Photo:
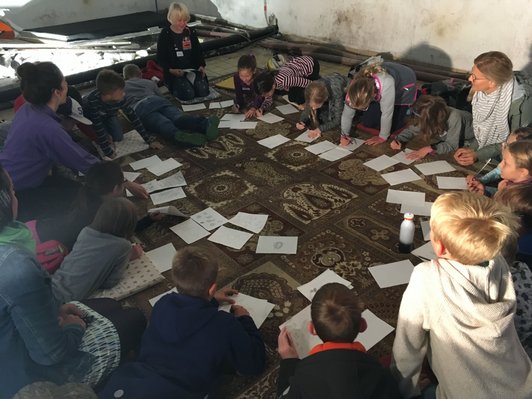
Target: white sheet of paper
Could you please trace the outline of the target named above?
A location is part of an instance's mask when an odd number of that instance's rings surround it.
[[[206,109],[206,107],[204,103],[199,103],[197,104],[181,104],[182,110],[185,112],[189,112],[199,110]]]
[[[361,139],[356,138],[352,138],[351,141],[351,143],[345,146],[339,146],[342,148],[346,149],[350,151],[353,151],[363,145],[365,141]]]
[[[211,102],[209,105],[209,109],[220,109],[221,107],[221,106],[220,102]]]
[[[414,165],[420,172],[426,176],[435,174],[451,172],[455,170],[453,166],[446,161],[442,160],[437,161]]]
[[[333,149],[336,148],[336,145],[329,141],[324,141],[305,147],[306,150],[316,155],[318,155],[322,153]]]
[[[130,172],[124,171],[123,173],[125,179],[132,182],[138,178],[141,174],[140,172]]]
[[[296,254],[297,250],[298,236],[259,236],[257,245],[256,249],[256,253],[281,254]]]
[[[155,305],[158,301],[160,299],[167,294],[173,292],[177,293],[178,292],[176,288],[174,286],[174,288],[165,292],[150,299],[149,302],[152,307],[156,306]]]
[[[159,181],[160,186],[164,188],[179,187],[186,186],[187,184],[182,172],[180,171],[179,171],[174,174],[167,177]]]
[[[231,122],[235,121],[235,122],[239,121],[243,121],[245,120],[245,116],[244,114],[240,114],[226,113],[221,119],[221,121],[231,121]]]
[[[231,297],[235,302],[236,305],[242,306],[248,311],[256,326],[258,329],[262,325],[268,316],[275,306],[275,305],[263,299],[256,298],[242,293],[236,295]],[[219,309],[224,311],[229,312],[231,308],[231,304],[230,306],[224,305],[219,307]]]
[[[417,216],[430,216],[431,209],[434,202],[412,202],[406,203],[406,202],[401,205],[400,213],[405,213],[410,212]]]
[[[123,139],[120,141],[115,143],[115,159],[117,159],[127,155],[143,151],[149,148],[149,144],[147,144],[140,134],[135,129],[123,134]],[[99,149],[99,147],[96,148]]]
[[[148,171],[149,171],[157,176],[159,176],[179,167],[183,165],[182,164],[173,158],[170,158],[166,160],[154,165],[147,167]]]
[[[243,228],[257,234],[263,229],[266,223],[268,218],[268,214],[252,214],[244,212],[238,212],[234,217],[229,220],[229,223]]]
[[[299,112],[299,110],[291,104],[287,104],[285,105],[277,106],[276,109],[280,111],[283,115],[291,114],[294,113]]]
[[[467,190],[467,183],[465,177],[454,177],[440,176],[436,176],[437,180],[438,188],[441,189],[463,190]]]
[[[218,126],[220,128],[231,128],[232,124],[232,122],[227,120],[221,120]]]
[[[391,203],[397,204],[410,203],[425,203],[425,193],[421,192],[404,191],[400,190],[388,189],[387,195],[386,202]]]
[[[408,260],[404,260],[396,262],[380,265],[367,268],[379,286],[381,288],[385,288],[398,285],[406,284],[409,282],[411,273],[414,269],[414,265]]]
[[[210,207],[192,215],[190,218],[200,225],[205,229],[210,231],[216,229],[229,221],[223,216],[212,208]]]
[[[188,244],[191,244],[209,235],[210,233],[198,224],[191,219],[189,219],[172,227],[169,229],[177,235],[184,241]]]
[[[401,151],[396,154],[393,156],[391,157],[402,163],[408,165],[409,165],[415,161],[416,160],[411,159],[407,159],[406,156],[409,153],[413,151],[409,149],[405,149],[404,151]]]
[[[275,123],[282,121],[284,118],[279,116],[272,113],[268,113],[256,118],[264,122],[272,124]]]
[[[186,197],[185,193],[181,187],[174,188],[149,195],[154,205],[157,205]]]
[[[347,280],[343,278],[330,269],[327,269],[322,273],[318,276],[309,282],[300,286],[297,288],[307,299],[311,301],[315,293],[324,285],[328,283],[339,283],[349,288],[352,288],[352,284]]]
[[[386,155],[382,155],[378,157],[364,163],[365,166],[370,168],[376,171],[380,171],[396,164],[400,162],[399,161]]]
[[[241,130],[244,129],[255,129],[258,122],[250,121],[232,121],[231,124],[230,128],[233,129]]]
[[[391,185],[395,185],[409,182],[422,179],[417,174],[410,169],[403,170],[397,171],[389,173],[380,175],[385,180]]]
[[[128,189],[124,190],[126,191],[126,197],[131,198],[129,197],[133,197],[133,195]]]
[[[225,227],[226,226],[220,226],[208,239],[209,241],[217,243],[235,249],[240,250],[253,235],[252,233],[245,232]]]
[[[417,248],[410,253],[424,260],[427,260],[436,259],[437,257],[433,249],[431,241],[430,241],[419,247]]]
[[[257,141],[257,143],[271,149],[290,141],[290,139],[279,134]]]
[[[146,252],[146,254],[160,273],[166,272],[172,268],[172,261],[175,254],[176,250],[172,243],[167,244],[153,250]]]
[[[430,239],[430,220],[421,220],[420,223],[422,229],[423,237],[425,241],[429,241]]]
[[[309,130],[307,129],[306,131],[302,133],[297,137],[296,136],[295,140],[303,142],[310,143],[314,141],[320,137],[318,136],[316,136],[312,138],[308,135]]]
[[[229,107],[233,105],[234,103],[234,101],[232,100],[225,100],[220,102],[220,107],[223,108]]]
[[[131,168],[136,171],[137,170],[149,167],[150,166],[157,164],[161,162],[161,160],[157,155],[153,155],[153,156],[136,161],[130,163]]]
[[[349,155],[351,155],[351,151],[348,150],[339,146],[335,147],[335,148],[320,154],[319,155],[320,158],[330,161],[336,161],[345,157]]]
[[[366,331],[362,332],[357,336],[356,341],[360,342],[365,348],[366,350],[370,349],[378,343],[393,331],[395,331],[393,327],[385,322],[368,309],[367,309],[362,312],[362,317],[367,321],[367,327]]]
[[[176,216],[187,217],[189,216],[180,211],[174,206],[162,206],[164,207],[160,207],[149,209],[148,212],[149,214],[158,213]]]
[[[298,354],[301,359],[307,357],[311,349],[315,346],[324,342],[316,335],[311,335],[308,330],[308,324],[311,319],[310,305],[279,326],[280,331],[285,326],[290,333],[294,346]],[[394,328],[386,323],[369,310],[364,310],[361,315],[367,321],[367,328],[365,332],[359,334],[355,340],[359,342],[364,346],[366,350],[370,349],[392,332]]]

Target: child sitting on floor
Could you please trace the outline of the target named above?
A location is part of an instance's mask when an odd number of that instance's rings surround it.
[[[123,78],[117,73],[108,69],[102,69],[98,74],[96,78],[96,89],[89,94],[84,100],[84,110],[87,117],[93,122],[93,126],[97,137],[97,143],[105,156],[110,157],[114,156],[113,142],[117,142],[123,140],[123,132],[122,127],[117,115],[119,109],[123,110],[131,122],[133,126],[146,142],[150,144],[150,148],[159,149],[163,147],[156,141],[154,137],[147,134],[144,127],[132,108],[124,101],[124,91],[125,83]]]
[[[488,196],[492,196],[497,191],[495,187],[490,186],[490,184],[498,184],[501,179],[501,175],[500,164],[497,167],[480,178],[477,179],[474,175],[468,175],[466,178],[469,191],[474,192],[482,193]],[[531,126],[526,128],[519,128],[510,133],[505,144],[504,143],[505,149],[508,145],[520,140],[532,139],[532,130]]]
[[[142,78],[142,72],[136,64],[127,64],[122,71],[125,81],[124,89],[127,102],[135,112],[146,129],[178,144],[201,146],[214,139],[218,136],[219,119],[215,116],[208,118],[185,114],[161,94],[155,82]]]
[[[247,55],[244,55],[239,58],[237,66],[237,71],[234,75],[233,78],[235,89],[235,103],[233,108],[235,112],[241,112],[245,113],[246,118],[251,118],[262,115],[256,113],[260,107],[257,105],[256,96],[253,86],[253,82],[257,71],[256,60],[255,56],[251,54]]]
[[[425,355],[439,383],[438,387],[428,386],[431,391],[435,389],[437,398],[500,398],[509,397],[517,399],[529,398],[532,391],[532,364],[518,338],[514,324],[516,298],[508,266],[500,251],[514,238],[519,219],[506,208],[488,198],[466,192],[454,192],[440,195],[432,206],[430,223],[432,245],[437,258],[420,264],[415,267],[401,302],[394,344],[392,369],[400,383],[401,392],[407,399],[419,393],[418,380]]]
[[[310,82],[319,78],[320,65],[317,59],[309,56],[301,56],[294,58],[282,66],[276,72],[263,72],[256,77],[255,82],[255,88],[256,92],[259,96],[258,100],[260,116],[271,108],[273,101],[273,96],[274,92],[287,93],[289,101],[296,103],[302,111],[305,102],[304,91]]]
[[[232,305],[232,314],[217,309],[221,302],[233,302],[230,296],[238,292],[228,288],[217,291],[216,280],[218,269],[217,261],[205,251],[192,247],[185,247],[177,252],[174,258],[171,274],[179,293],[170,293],[164,296],[155,304],[149,325],[144,336],[138,361],[121,366],[110,380],[98,398],[103,399],[114,399],[119,391],[124,399],[206,398],[214,394],[222,373],[232,370],[244,375],[254,375],[263,371],[265,363],[265,348],[261,337],[252,319],[246,309],[237,305]]]
[[[406,157],[415,160],[423,158],[430,153],[445,154],[456,151],[464,141],[474,139],[474,134],[472,128],[472,117],[470,113],[447,106],[443,98],[438,96],[424,95],[418,99],[411,109],[413,117],[409,126],[405,129],[390,143],[390,147],[395,150],[401,150],[403,145],[407,143],[416,136],[421,136],[424,146],[415,151],[410,152]]]
[[[532,140],[520,140],[504,146],[502,153],[503,158],[498,167],[500,170],[500,176],[502,180],[498,183],[497,190],[501,190],[511,186],[532,183]],[[482,194],[489,195],[493,193],[491,190],[487,191],[484,185],[475,179],[470,178],[468,184],[469,191],[476,192]]]
[[[319,336],[324,343],[314,347],[305,359],[299,360],[298,355],[290,340],[287,330],[283,328],[278,339],[278,351],[281,359],[278,381],[277,398],[319,399],[324,398],[332,399],[349,398],[353,399],[380,398],[400,398],[398,388],[389,371],[368,355],[363,345],[354,341],[359,333],[366,329],[366,322],[361,316],[362,305],[354,292],[340,283],[330,283],[321,287],[312,299],[311,310],[311,320],[308,327],[311,334]]]
[[[510,252],[507,257],[516,293],[516,304],[515,325],[521,342],[528,355],[532,358],[532,251],[532,185],[519,185],[497,192],[494,197],[494,200],[509,207],[514,213],[520,217],[521,225],[517,242],[517,248],[510,246]]]
[[[300,122],[296,124],[297,129],[302,130],[305,128],[309,129],[308,137],[318,137],[323,132],[339,126],[343,107],[343,99],[345,88],[348,82],[348,78],[338,74],[323,77],[316,81],[311,82],[305,89],[305,107],[300,117]]]
[[[133,235],[137,220],[135,204],[124,198],[110,198],[101,205],[92,223],[81,231],[71,252],[67,255],[59,268],[52,276],[52,288],[54,296],[59,303],[64,303],[74,300],[82,300],[88,297],[100,288],[110,288],[116,285],[121,279],[130,260],[139,257],[142,253],[142,249],[139,244],[132,245],[130,239]]]

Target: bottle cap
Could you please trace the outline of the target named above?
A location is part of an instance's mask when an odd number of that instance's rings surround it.
[[[408,212],[404,214],[404,219],[407,220],[413,220],[414,216],[414,214],[410,212]]]

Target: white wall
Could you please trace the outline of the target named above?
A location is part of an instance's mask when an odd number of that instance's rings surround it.
[[[469,69],[475,56],[487,50],[500,50],[508,54],[514,63],[514,70],[532,65],[532,0],[514,0],[510,1],[486,0],[332,0],[268,0],[268,12],[277,15],[280,32],[352,48],[380,52],[390,52],[397,57],[403,57],[433,64],[465,69]],[[10,13],[12,20],[25,28],[52,25],[146,10],[155,10],[155,0],[34,0],[24,7]],[[219,16],[236,23],[257,27],[266,26],[263,8],[264,0],[182,0],[193,12]],[[160,10],[167,7],[171,0],[158,0]]]

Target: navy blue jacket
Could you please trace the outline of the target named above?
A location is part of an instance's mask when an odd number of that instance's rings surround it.
[[[123,399],[147,398],[203,398],[213,392],[217,382],[224,371],[234,370],[243,375],[253,375],[263,371],[265,363],[265,351],[264,344],[253,321],[249,316],[235,317],[231,314],[218,310],[218,302],[214,299],[210,301],[200,298],[174,293],[170,293],[161,298],[154,307],[150,323],[144,335],[138,361],[121,366],[112,377],[99,397],[113,399],[116,391],[123,390]]]

